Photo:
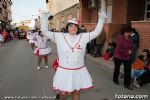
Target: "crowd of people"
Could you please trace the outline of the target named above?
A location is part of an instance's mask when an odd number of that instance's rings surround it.
[[[4,44],[5,43],[14,38],[13,36],[13,32],[11,31],[3,30],[1,31],[0,32],[0,45]]]
[[[48,20],[49,15],[47,12],[43,12],[41,23],[41,28],[27,32],[26,38],[30,45],[33,52],[38,58],[37,67],[38,70],[42,69],[41,64],[43,58],[45,63],[45,68],[48,68],[48,57],[51,53],[51,48],[47,45],[50,40],[56,44],[58,53],[57,66],[53,80],[53,87],[57,92],[60,96],[61,100],[66,100],[67,96],[70,95],[72,96],[72,100],[79,100],[80,96],[80,91],[84,89],[85,90],[93,87],[92,79],[84,64],[84,55],[87,48],[87,52],[93,53],[91,49],[93,45],[92,44],[92,40],[94,44],[94,40],[101,33],[104,21],[106,17],[105,13],[99,14],[99,20],[95,30],[90,32],[86,32],[85,26],[83,24],[80,29],[76,20],[77,19],[72,19],[67,22],[66,28],[62,28],[60,32],[59,32],[54,29],[49,32],[47,28],[48,24]],[[148,49],[144,49],[142,54],[137,54],[139,46],[139,35],[134,28],[129,27],[131,26],[126,26],[121,30],[121,34],[115,39],[117,40],[110,42],[106,51],[104,59],[107,60],[110,58],[112,58],[114,62],[113,82],[117,85],[119,85],[120,68],[123,63],[124,68],[123,72],[124,80],[124,87],[130,90],[132,90],[131,82],[135,87],[139,87],[147,83],[150,83],[150,52]],[[0,42],[1,44],[8,41],[10,37],[11,38],[16,39],[18,35],[17,31],[9,31],[11,32],[5,31],[0,32]]]
[[[15,29],[5,30],[5,29],[1,31],[0,32],[0,45],[2,45],[6,43],[11,40],[20,39],[21,37],[20,38],[20,33],[24,33],[24,37],[22,38],[26,38],[26,31]]]
[[[121,29],[121,34],[117,36],[116,40],[110,43],[109,42],[108,48],[104,54],[104,58],[105,60],[109,60],[111,57],[114,62],[115,68],[114,66],[113,81],[116,85],[119,85],[119,76],[121,76],[121,78],[124,78],[124,87],[130,90],[132,90],[134,86],[138,88],[144,84],[145,83],[150,83],[150,78],[149,80],[150,74],[150,68],[149,70],[150,64],[150,52],[148,49],[144,49],[142,53],[140,54],[136,52],[138,52],[139,44],[139,35],[137,31],[133,28],[130,26],[125,26],[125,27]],[[123,69],[120,68],[123,66]]]
[[[86,28],[83,26],[79,29],[76,19],[68,20],[66,28],[61,28],[63,29],[59,32],[54,30],[49,31],[46,27],[48,24],[46,18],[47,20],[48,15],[46,12],[42,17],[41,25],[41,29],[27,33],[27,38],[28,40],[32,50],[34,50],[34,54],[37,55],[38,59],[38,64],[37,69],[41,69],[41,62],[43,58],[45,62],[45,68],[48,68],[48,56],[51,52],[51,50],[48,46],[48,41],[51,41],[50,40],[56,44],[58,52],[57,67],[57,69],[55,66],[55,73],[53,81],[53,86],[54,88],[60,96],[61,100],[66,100],[67,95],[72,95],[72,100],[79,100],[80,92],[81,89],[84,89],[93,87],[92,82],[92,80],[89,73],[88,72],[84,63],[83,57],[86,49],[88,50],[86,46],[90,42],[97,37],[101,30],[97,28],[98,26],[102,28],[102,25],[105,17],[104,16],[104,15],[99,19],[103,21],[102,22],[98,22],[98,25],[95,30],[90,32],[86,32]],[[114,66],[113,81],[116,85],[119,85],[119,82],[120,68],[123,63],[124,68],[123,72],[124,80],[124,87],[130,90],[134,88],[130,85],[133,83],[135,87],[139,87],[146,83],[150,82],[149,76],[150,78],[150,53],[148,49],[144,49],[142,54],[137,55],[137,53],[139,46],[139,36],[135,29],[130,27],[131,26],[126,26],[121,30],[121,34],[116,38],[116,40],[109,43],[108,48],[106,51],[108,58],[112,58],[114,62],[115,68]],[[70,76],[74,76],[75,77],[70,77]],[[84,37],[84,39],[81,38]],[[67,79],[65,78],[68,77]]]

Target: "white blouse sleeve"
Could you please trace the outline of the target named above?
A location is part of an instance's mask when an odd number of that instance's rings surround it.
[[[55,33],[58,33],[56,32],[52,32],[48,30],[48,18],[50,14],[48,13],[43,12],[42,16],[41,17],[41,30],[44,36],[49,37],[47,38],[51,39],[52,42],[55,42]]]
[[[86,42],[89,42],[93,39],[99,36],[101,33],[103,26],[103,24],[105,20],[106,16],[105,12],[103,12],[99,14],[98,22],[95,29],[92,31],[87,33],[83,33],[84,39]]]

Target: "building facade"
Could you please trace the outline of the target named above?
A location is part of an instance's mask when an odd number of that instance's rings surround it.
[[[150,0],[81,0],[80,3],[80,17],[81,23],[85,25],[86,26],[88,31],[92,30],[94,29],[98,19],[97,16],[98,11],[99,9],[106,12],[107,14],[107,19],[104,25],[103,32],[101,33],[106,34],[102,36],[102,35],[97,38],[97,40],[103,39],[105,41],[101,41],[101,44],[103,44],[103,52],[105,51],[110,40],[115,39],[121,28],[128,24],[132,24],[130,25],[135,28],[139,33],[140,37],[140,44],[139,53],[143,50],[141,49],[148,48],[150,51],[150,43],[149,45],[150,39],[150,26],[149,28],[150,22]]]
[[[59,31],[63,28],[67,26],[66,25],[67,20],[71,19],[72,18],[76,18],[78,21],[79,17],[79,0],[65,0],[59,1],[61,0],[54,0],[56,1],[52,0],[49,0],[48,5],[49,5],[49,9],[50,13],[54,16],[52,21],[51,19],[49,22],[49,29],[52,30],[50,29],[55,29]]]
[[[7,30],[11,28],[12,14],[11,10],[12,2],[11,0],[0,0],[0,30],[7,29]]]
[[[61,29],[66,27],[67,22],[69,19],[76,18],[78,21],[79,17],[79,11],[78,4],[77,4],[73,5],[74,6],[67,8],[69,9],[65,9],[65,10],[60,12],[55,15],[53,21],[53,25],[52,23],[53,28],[56,28],[56,30],[60,31]]]

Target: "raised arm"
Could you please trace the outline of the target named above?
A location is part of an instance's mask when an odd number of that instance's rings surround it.
[[[41,30],[43,34],[43,35],[47,37],[53,41],[54,41],[54,32],[49,31],[48,28],[48,18],[50,15],[48,11],[43,11],[40,19],[41,23]]]
[[[103,27],[103,24],[106,18],[106,16],[105,12],[100,12],[102,13],[98,13],[99,18],[98,16],[98,22],[96,28],[95,27],[94,31],[90,32],[90,38],[91,40],[95,38],[99,35],[100,35]]]

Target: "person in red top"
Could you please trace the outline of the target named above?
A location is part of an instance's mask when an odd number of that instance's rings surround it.
[[[124,66],[124,84],[125,88],[130,89],[128,90],[132,90],[132,87],[130,86],[131,80],[131,56],[132,52],[131,52],[133,44],[132,42],[131,35],[131,27],[129,26],[127,26],[123,28],[121,32],[121,33],[120,37],[119,35],[116,41],[116,47],[114,55],[114,63],[115,65],[113,77],[113,82],[118,85],[119,85],[119,81],[118,80],[120,70],[120,66],[123,62]]]
[[[8,37],[9,35],[7,31],[5,30],[4,29],[2,33],[4,40],[4,42],[7,42],[8,41]]]

